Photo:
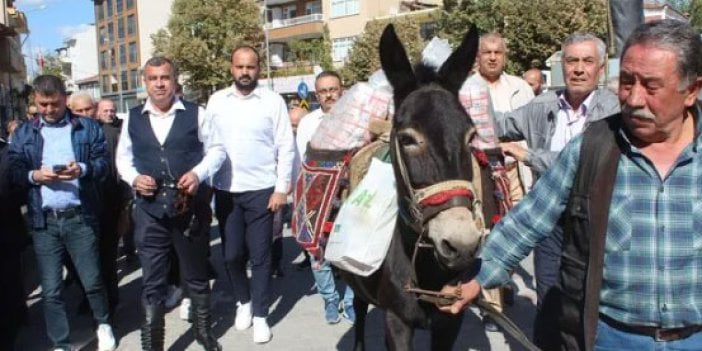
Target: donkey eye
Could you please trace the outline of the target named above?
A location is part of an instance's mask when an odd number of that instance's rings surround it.
[[[400,134],[402,135],[398,135],[398,143],[404,147],[409,146],[417,146],[418,142],[415,137],[405,134]]]

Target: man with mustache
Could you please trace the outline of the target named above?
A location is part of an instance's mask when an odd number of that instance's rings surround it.
[[[305,154],[309,142],[322,120],[330,111],[342,94],[341,79],[337,72],[331,71],[325,71],[316,76],[315,83],[315,94],[322,107],[310,113],[301,120],[297,129],[296,143],[301,160],[305,161]],[[353,308],[353,292],[350,287],[346,287],[341,306],[335,283],[331,265],[328,261],[316,262],[314,255],[310,255],[313,275],[317,289],[324,301],[325,307],[325,320],[330,324],[338,323],[341,319],[339,312],[341,309],[343,317],[352,323],[356,320]]]
[[[143,273],[141,299],[144,310],[144,318],[141,329],[142,350],[163,350],[165,329],[164,313],[167,296],[167,277],[172,263],[170,256],[172,248],[176,252],[181,273],[191,301],[194,339],[207,351],[222,351],[211,327],[210,285],[208,271],[210,208],[211,191],[206,182],[222,164],[225,154],[217,131],[202,109],[193,103],[181,100],[175,96],[177,69],[169,58],[155,56],[145,62],[142,77],[148,96],[145,104],[131,108],[118,142],[116,165],[122,179],[135,190],[134,208],[132,214],[136,246]]]
[[[605,68],[606,48],[603,41],[591,33],[573,33],[562,42],[562,67],[564,74],[566,89],[546,92],[512,113],[496,114],[497,133],[500,139],[505,142],[500,145],[504,153],[524,162],[538,177],[548,170],[568,141],[577,135],[591,123],[619,112],[619,104],[615,94],[606,88],[598,89],[598,82]],[[549,289],[555,284],[561,255],[561,226],[554,228],[554,234],[546,238],[534,249],[534,263],[537,292],[537,306],[540,306]],[[528,150],[510,141],[526,140]]]
[[[700,107],[697,97],[702,85],[702,41],[698,32],[687,23],[674,20],[662,20],[641,25],[629,36],[622,53],[618,94],[622,112],[592,124],[581,134],[568,143],[550,168],[546,171],[523,201],[498,224],[489,237],[481,253],[482,262],[477,277],[461,284],[461,299],[451,306],[441,307],[445,312],[458,313],[479,295],[481,287],[498,286],[508,280],[508,271],[517,265],[536,244],[553,233],[553,228],[560,221],[564,222],[563,251],[558,283],[543,301],[543,334],[537,340],[543,350],[651,350],[656,349],[699,350],[702,342],[702,209],[700,205],[702,174]]]
[[[260,57],[255,48],[248,46],[239,46],[232,51],[230,71],[234,79],[234,84],[213,94],[208,102],[207,113],[213,120],[217,129],[221,131],[227,156],[226,160],[214,178],[215,196],[215,213],[218,219],[226,271],[232,284],[235,298],[238,302],[234,324],[237,330],[245,330],[253,324],[253,342],[266,343],[271,339],[272,335],[266,320],[268,313],[268,290],[271,271],[271,245],[274,213],[285,205],[290,182],[294,154],[294,141],[286,104],[280,95],[258,84],[260,68]],[[251,279],[247,278],[246,266],[247,258],[251,263]]]

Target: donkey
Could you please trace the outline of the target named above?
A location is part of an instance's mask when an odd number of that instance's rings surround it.
[[[380,42],[381,65],[394,90],[395,112],[391,134],[390,146],[391,158],[397,185],[399,213],[388,253],[381,267],[367,278],[342,271],[342,276],[355,292],[354,309],[356,313],[354,350],[364,350],[364,326],[369,302],[385,311],[386,347],[391,350],[412,350],[414,328],[430,329],[432,350],[450,350],[455,342],[463,317],[445,314],[439,311],[434,304],[423,301],[407,287],[438,291],[446,284],[454,282],[473,265],[481,241],[482,231],[472,186],[473,172],[470,142],[475,132],[474,126],[458,98],[458,92],[472,67],[478,47],[478,32],[473,26],[460,45],[439,69],[419,64],[413,69],[392,25],[388,25],[383,32]]]

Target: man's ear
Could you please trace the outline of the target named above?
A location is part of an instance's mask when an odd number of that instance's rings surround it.
[[[695,105],[698,101],[700,92],[702,88],[702,77],[697,77],[693,83],[689,85],[686,89],[686,93],[687,95],[684,102],[686,107],[690,107]]]

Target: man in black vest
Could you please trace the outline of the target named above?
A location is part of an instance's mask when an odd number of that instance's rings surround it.
[[[545,297],[539,322],[543,330],[536,340],[544,350],[652,350],[656,349],[699,350],[702,340],[702,209],[699,202],[702,197],[702,128],[697,98],[702,84],[702,41],[698,32],[686,23],[673,20],[645,23],[634,30],[623,48],[618,95],[622,112],[595,123],[566,145],[559,157],[524,200],[495,227],[481,253],[482,262],[477,277],[461,285],[461,300],[441,310],[457,314],[479,294],[481,289],[501,284],[509,278],[508,272],[524,258],[536,244],[551,234],[560,218],[564,221],[563,247],[558,283]]]
[[[196,341],[209,351],[221,349],[210,329],[210,290],[207,267],[209,240],[209,200],[212,192],[203,182],[218,170],[226,155],[215,131],[198,106],[175,98],[176,69],[168,58],[154,57],[146,62],[143,73],[148,98],[145,104],[131,109],[126,124],[126,130],[121,133],[117,151],[117,168],[122,178],[134,188],[136,195],[133,216],[136,246],[143,271],[143,297],[145,317],[141,332],[142,348],[146,350],[164,350],[164,302],[167,296],[167,277],[170,265],[169,252],[173,246],[179,258],[180,269],[192,301],[193,327]]]

